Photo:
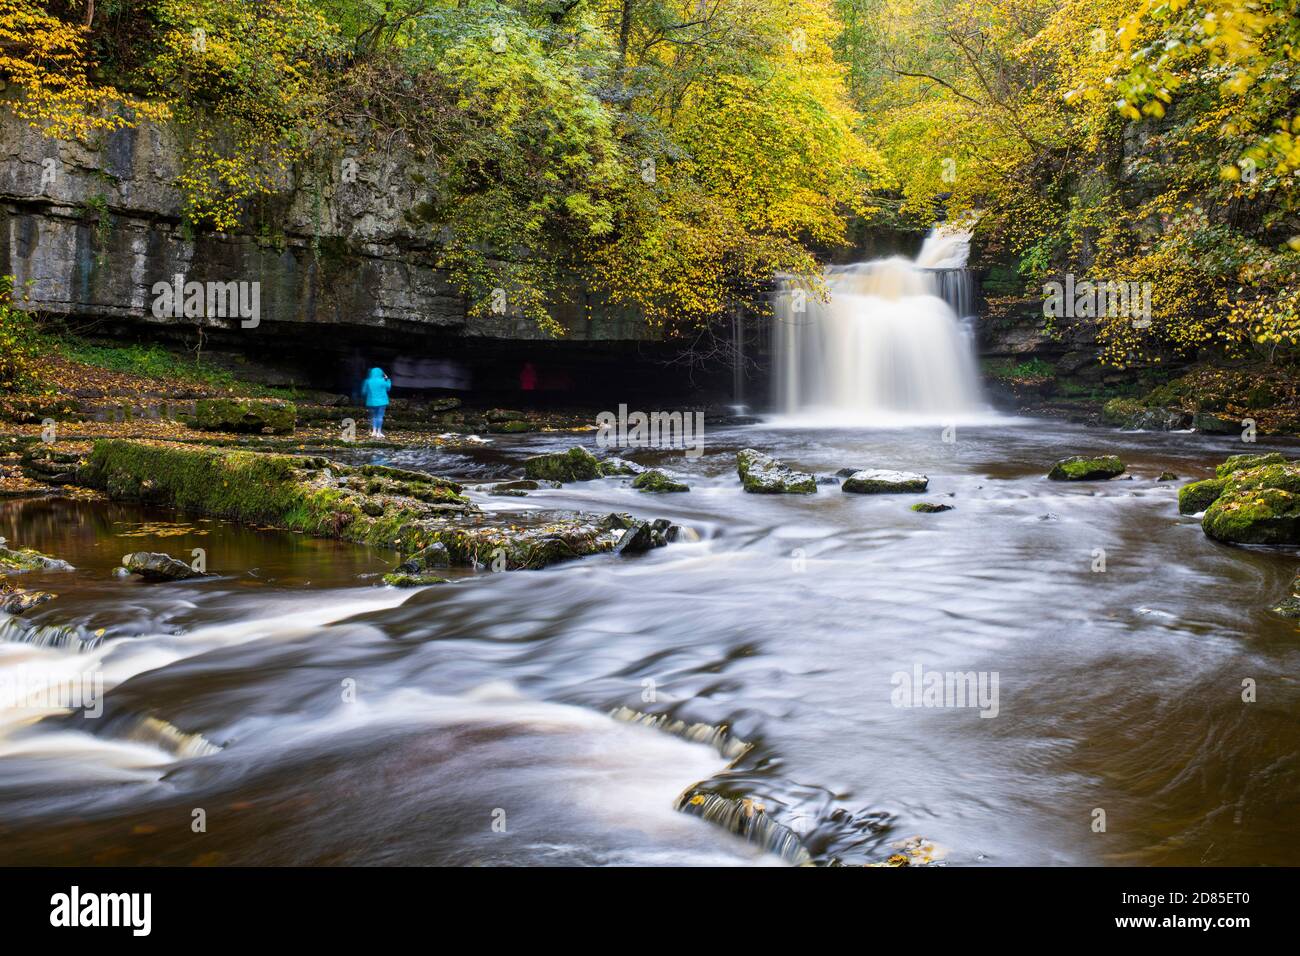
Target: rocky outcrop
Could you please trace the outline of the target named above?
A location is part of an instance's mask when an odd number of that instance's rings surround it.
[[[746,448],[737,453],[737,470],[744,490],[749,493],[772,494],[814,494],[817,489],[817,481],[813,475],[795,470],[775,459],[752,448]]]

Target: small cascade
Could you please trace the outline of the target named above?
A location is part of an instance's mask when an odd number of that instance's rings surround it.
[[[120,735],[121,739],[153,745],[179,759],[207,756],[221,751],[221,747],[206,739],[201,733],[186,733],[167,721],[151,716],[145,716],[134,719],[127,729]]]
[[[96,649],[103,641],[103,630],[92,632],[79,625],[37,625],[18,618],[0,615],[0,642],[19,643],[45,648],[65,650],[82,653]]]
[[[811,864],[811,857],[798,835],[791,829],[773,819],[766,811],[763,805],[752,799],[728,797],[699,787],[691,787],[677,799],[676,809],[702,818],[795,865]]]
[[[711,746],[723,757],[733,762],[741,757],[751,748],[751,744],[732,737],[725,726],[717,726],[701,723],[690,724],[663,714],[657,715],[636,711],[626,707],[619,707],[610,712],[610,717],[621,722],[634,723],[674,735],[690,741]]]

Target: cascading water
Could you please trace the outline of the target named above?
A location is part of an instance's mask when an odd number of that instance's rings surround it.
[[[962,320],[973,312],[974,288],[967,266],[970,233],[942,225],[931,232],[915,260],[894,257],[826,270],[829,300],[822,301],[795,281],[784,281],[776,296],[774,334],[775,405],[782,412],[807,421],[880,425],[921,421],[952,421],[986,412],[976,367],[972,333]]]

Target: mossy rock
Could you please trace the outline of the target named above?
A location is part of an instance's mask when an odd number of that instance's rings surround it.
[[[520,420],[507,420],[503,421],[488,421],[487,432],[495,434],[514,434],[534,432],[538,430],[534,423]]]
[[[414,574],[394,572],[383,576],[382,580],[387,585],[400,588],[408,588],[448,583],[448,579],[432,574]]]
[[[6,582],[0,581],[0,612],[13,615],[20,615],[31,609],[57,597],[54,593],[17,587],[11,585]]]
[[[0,571],[9,572],[44,571],[62,571],[75,569],[68,562],[51,557],[33,549],[26,548],[12,549],[0,544]]]
[[[1214,502],[1207,507],[1202,522],[1202,528],[1208,536],[1227,543],[1279,545],[1300,545],[1300,465],[1274,462],[1232,472],[1225,478],[1222,492]]]
[[[1287,461],[1284,456],[1279,453],[1268,453],[1266,454],[1242,454],[1230,456],[1221,464],[1216,467],[1216,477],[1224,478],[1237,472],[1273,464],[1283,464]]]
[[[674,481],[661,471],[652,469],[644,472],[636,477],[631,483],[631,487],[642,492],[659,493],[688,492],[690,488],[685,484]]]
[[[601,462],[591,453],[580,447],[574,447],[565,452],[549,453],[530,457],[525,460],[525,474],[528,479],[564,482],[592,480],[603,476]]]
[[[1157,482],[1170,482],[1179,480],[1179,476],[1177,474],[1170,471],[1162,471],[1157,478]]]
[[[1201,432],[1212,434],[1229,434],[1240,432],[1243,427],[1240,420],[1203,410],[1198,412],[1193,416],[1192,427]]]
[[[744,449],[737,453],[737,471],[745,491],[750,493],[771,494],[814,494],[817,490],[817,482],[813,475],[795,470],[775,459],[754,449]]]
[[[1202,528],[1209,537],[1227,543],[1273,545],[1300,545],[1300,495],[1279,488],[1264,488],[1222,494],[1207,510],[1202,521]]]
[[[1102,413],[1103,420],[1110,424],[1122,427],[1129,427],[1132,421],[1146,409],[1143,403],[1137,400],[1129,398],[1116,398],[1109,401],[1103,406]]]
[[[1062,481],[1106,480],[1116,477],[1126,471],[1126,466],[1118,456],[1102,456],[1096,457],[1074,456],[1057,462],[1048,474],[1048,479]]]
[[[1287,598],[1271,608],[1274,613],[1282,617],[1290,619],[1300,619],[1300,574],[1297,574],[1292,580]]]
[[[845,479],[841,487],[842,492],[863,494],[920,493],[928,488],[928,476],[918,474],[884,470],[862,470]]]
[[[911,505],[911,510],[915,512],[928,514],[945,512],[953,509],[952,505],[928,502],[922,502]]]
[[[1217,478],[1212,478],[1190,483],[1179,489],[1178,501],[1180,514],[1194,514],[1205,511],[1222,493],[1227,479]]]
[[[217,398],[196,400],[192,426],[201,430],[246,433],[291,434],[294,430],[297,412],[295,405],[287,402]]]

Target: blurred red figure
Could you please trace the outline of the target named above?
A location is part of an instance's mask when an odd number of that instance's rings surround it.
[[[519,380],[521,390],[526,391],[531,391],[536,389],[537,385],[537,373],[532,363],[527,361],[521,369]]]

